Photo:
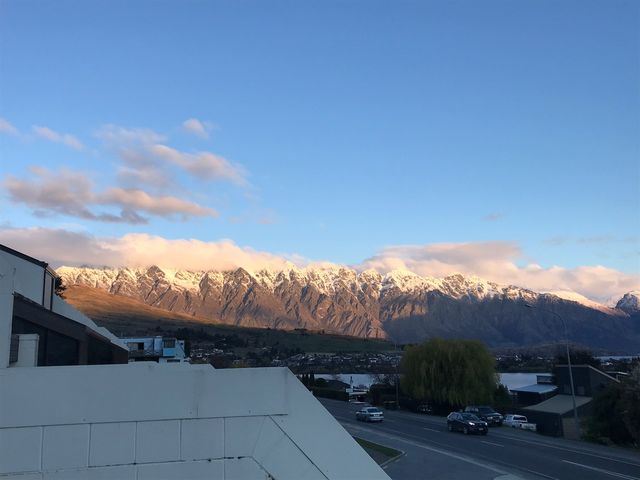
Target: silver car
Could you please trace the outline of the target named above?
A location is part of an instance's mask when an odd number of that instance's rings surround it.
[[[521,423],[528,423],[528,420],[526,416],[512,414],[508,414],[505,418],[504,423],[506,426],[510,426],[516,428],[520,428]]]
[[[382,422],[384,418],[383,412],[379,409],[375,407],[366,407],[356,412],[356,418],[358,421],[373,422]]]

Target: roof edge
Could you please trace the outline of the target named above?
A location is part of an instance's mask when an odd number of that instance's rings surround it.
[[[13,249],[5,245],[0,244],[0,250],[4,251],[17,257],[30,262],[39,266],[45,269],[49,267],[48,263],[42,261],[35,258]]]

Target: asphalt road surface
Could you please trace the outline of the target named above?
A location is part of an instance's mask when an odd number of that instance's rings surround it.
[[[466,436],[461,433],[447,431],[445,418],[397,411],[385,411],[385,420],[381,423],[364,423],[355,420],[355,412],[362,406],[321,398],[322,405],[353,435],[404,451],[406,455],[384,467],[391,479],[507,479],[520,478],[525,479],[592,480],[612,479],[640,480],[640,455],[630,451],[562,439],[550,438],[531,432],[517,430],[509,427],[491,427],[487,436],[473,435]]]

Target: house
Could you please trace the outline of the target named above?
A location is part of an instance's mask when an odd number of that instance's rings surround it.
[[[120,339],[127,345],[129,352],[129,362],[148,361],[154,361],[160,363],[183,363],[189,361],[186,354],[185,345],[185,341],[170,337],[154,336],[156,337],[129,337]]]
[[[557,394],[558,388],[554,383],[554,375],[541,374],[536,376],[536,384],[526,386],[511,388],[509,390],[514,400],[514,405],[522,407],[537,404],[552,397]]]
[[[530,422],[537,424],[537,431],[544,434],[555,436],[563,436],[569,438],[579,438],[579,433],[575,424],[573,398],[571,391],[569,369],[568,365],[557,365],[553,372],[558,394],[539,403],[521,409],[521,413],[526,416]],[[610,384],[619,382],[618,380],[590,365],[572,365],[571,369],[575,391],[575,405],[579,420],[589,414],[593,397],[603,390]]]
[[[192,365],[185,363],[128,362],[128,346],[55,295],[55,273],[48,265],[2,245],[0,249],[0,480],[146,480],[187,478],[192,480],[261,479],[321,480],[342,478],[380,480],[389,478],[287,368],[268,368],[216,370],[209,365]]]
[[[345,382],[335,379],[329,379],[327,380],[326,381],[325,388],[328,388],[334,390],[341,391],[345,391],[351,386]]]

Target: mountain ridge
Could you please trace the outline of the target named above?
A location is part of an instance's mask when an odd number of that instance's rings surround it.
[[[153,267],[115,268],[60,267],[57,271],[66,284],[88,286],[105,290],[113,294],[126,296],[163,309],[207,318],[212,321],[239,326],[288,329],[303,328],[368,338],[388,338],[403,342],[419,340],[433,336],[480,338],[490,344],[504,346],[534,343],[563,335],[559,324],[546,310],[566,317],[572,341],[606,347],[640,345],[640,322],[633,319],[636,312],[583,305],[574,299],[566,300],[552,294],[539,293],[519,287],[502,285],[479,278],[457,274],[442,278],[424,277],[408,271],[396,270],[383,275],[371,269],[360,272],[346,267],[296,268],[252,272],[242,268],[223,272],[202,270],[198,272]],[[625,338],[615,338],[615,331],[627,333]],[[528,303],[537,308],[522,308]]]

